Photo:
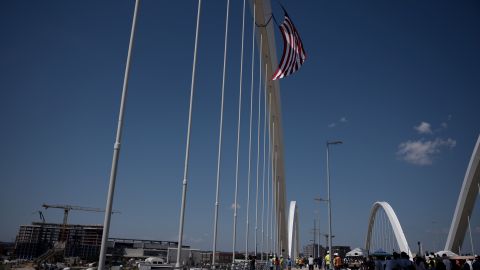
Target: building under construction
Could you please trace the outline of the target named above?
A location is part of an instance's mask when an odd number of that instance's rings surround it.
[[[103,229],[103,225],[86,225],[64,224],[34,222],[30,225],[21,225],[15,243],[15,257],[21,259],[32,259],[37,258],[54,248],[54,243],[62,241],[66,244],[63,251],[63,257],[78,257],[84,260],[97,260],[100,250]]]
[[[44,261],[57,255],[64,257],[74,257],[86,261],[97,261],[100,251],[103,229],[103,225],[87,225],[63,224],[39,222],[34,222],[30,225],[21,225],[15,243],[15,247],[14,254],[17,259],[24,259],[33,260],[39,262]],[[167,259],[170,250],[177,248],[178,242],[150,240],[131,239],[109,238],[107,245],[107,261],[114,262],[124,261],[130,259],[144,259],[151,256],[161,257]],[[59,248],[55,247],[55,243],[63,243],[65,247]],[[182,247],[187,250],[191,247],[183,245]]]

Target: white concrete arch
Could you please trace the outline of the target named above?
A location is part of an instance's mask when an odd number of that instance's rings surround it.
[[[468,225],[468,220],[472,213],[478,193],[480,192],[480,137],[479,135],[473,152],[464,179],[460,192],[455,211],[447,239],[446,244],[444,249],[459,253],[463,242]]]
[[[366,240],[365,247],[367,251],[370,251],[370,247],[373,228],[377,211],[381,207],[385,212],[388,218],[393,230],[396,240],[401,251],[406,252],[412,259],[412,255],[407,241],[399,221],[392,207],[386,202],[375,202],[372,207],[369,219],[369,223]]]
[[[296,201],[291,201],[290,204],[288,220],[288,256],[293,259],[298,257],[299,253],[299,235],[298,230],[299,232],[298,223],[298,212],[297,210]]]

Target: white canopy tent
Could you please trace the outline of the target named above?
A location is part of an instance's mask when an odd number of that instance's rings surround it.
[[[356,248],[350,251],[351,252],[346,253],[346,256],[367,256],[367,251],[364,249],[360,248]]]

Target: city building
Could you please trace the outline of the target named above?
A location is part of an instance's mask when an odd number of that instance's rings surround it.
[[[317,258],[319,254],[321,258],[324,253],[325,255],[325,248],[322,246],[318,244],[310,244],[303,247],[303,256],[308,257],[311,255],[312,257]]]
[[[149,240],[137,239],[115,238],[109,238],[107,245],[107,261],[119,262],[129,260],[129,259],[140,260],[150,257],[157,257],[164,258],[167,263],[172,263],[176,257],[175,255],[178,246],[178,242],[170,241]],[[190,257],[190,246],[182,245],[182,248],[189,253],[183,256]]]

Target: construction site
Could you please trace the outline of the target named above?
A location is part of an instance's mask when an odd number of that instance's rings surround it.
[[[33,212],[39,215],[41,221],[35,221],[28,225],[20,225],[9,261],[6,268],[2,265],[3,269],[15,268],[32,269],[61,269],[68,267],[83,269],[89,268],[94,269],[99,258],[103,231],[103,225],[77,224],[68,224],[68,218],[71,211],[104,212],[103,209],[69,205],[47,204],[41,205],[45,210],[50,208],[63,210],[63,223],[46,222],[42,211]],[[179,242],[139,239],[109,238],[107,242],[107,264],[113,268],[126,269],[130,267],[138,267],[137,263],[151,257],[161,258],[166,262],[173,262]],[[200,252],[196,250],[191,250],[189,246],[182,246],[184,250],[184,257],[189,257],[197,263],[202,260]],[[117,210],[111,213],[119,213]]]
[[[100,251],[103,229],[103,225],[68,224],[68,218],[71,211],[104,212],[102,209],[69,205],[49,204],[43,204],[42,206],[45,210],[50,208],[63,210],[63,223],[57,223],[46,222],[42,211],[37,211],[42,222],[33,222],[29,225],[20,225],[18,233],[15,240],[13,258],[18,261],[27,261],[31,262],[33,267],[39,268],[47,263],[60,262],[64,262],[73,265],[96,261]]]

